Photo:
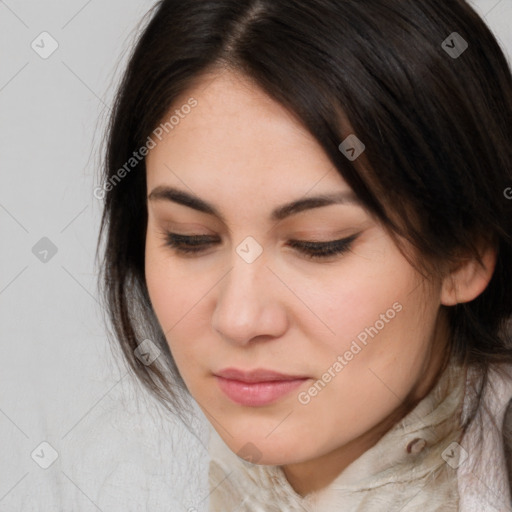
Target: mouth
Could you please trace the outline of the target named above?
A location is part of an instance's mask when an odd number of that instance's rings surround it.
[[[311,377],[300,375],[288,375],[270,370],[261,369],[249,371],[244,371],[232,368],[220,371],[214,374],[220,390],[230,399],[235,403],[246,406],[264,406],[275,402],[289,393],[301,385]]]
[[[242,370],[234,368],[226,368],[213,374],[226,379],[235,380],[248,383],[272,382],[279,381],[292,380],[305,379],[310,377],[303,375],[289,375],[267,369]]]

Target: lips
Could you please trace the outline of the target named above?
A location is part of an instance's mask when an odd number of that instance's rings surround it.
[[[230,368],[221,371],[215,374],[216,381],[221,391],[233,402],[239,405],[254,407],[268,405],[275,402],[303,384],[309,377],[294,375],[288,375],[269,370],[257,369],[259,370],[246,371]]]
[[[214,374],[217,376],[232,380],[249,383],[262,382],[268,382],[305,379],[309,377],[302,375],[289,375],[265,369],[258,369],[247,371],[240,370],[235,368],[226,368]]]

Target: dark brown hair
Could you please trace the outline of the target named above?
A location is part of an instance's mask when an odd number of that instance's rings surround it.
[[[154,313],[145,283],[144,258],[147,217],[145,159],[141,159],[115,186],[106,186],[159,124],[179,96],[185,93],[203,73],[222,67],[245,75],[293,113],[319,142],[344,180],[389,231],[411,243],[432,275],[458,254],[477,254],[477,240],[486,240],[497,248],[497,265],[487,289],[472,302],[445,308],[451,329],[450,348],[461,361],[487,365],[493,362],[512,361],[509,321],[512,313],[512,203],[505,192],[512,184],[512,79],[508,63],[493,34],[472,8],[463,0],[199,0],[159,0],[134,49],[118,91],[110,121],[102,182],[106,192],[98,248],[105,234],[99,281],[102,300],[125,360],[143,384],[178,411],[186,406],[181,400],[186,390]],[[363,156],[351,162],[338,147],[349,133],[356,133],[366,146]],[[150,339],[164,354],[153,363],[145,366],[133,353],[143,339]],[[469,46],[458,56],[450,48],[464,49],[464,41]]]

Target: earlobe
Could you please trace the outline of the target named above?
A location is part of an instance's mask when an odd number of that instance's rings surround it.
[[[484,250],[480,252],[483,267],[474,257],[461,260],[450,272],[443,280],[441,295],[441,304],[448,306],[469,302],[476,298],[484,291],[491,279],[496,265],[497,253],[496,249],[490,245],[487,245]]]

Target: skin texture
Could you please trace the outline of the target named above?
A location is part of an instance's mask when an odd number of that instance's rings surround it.
[[[173,105],[173,111],[193,96],[199,104],[151,150],[147,157],[147,193],[164,184],[196,195],[217,207],[226,221],[167,200],[148,200],[148,225],[146,243],[146,281],[154,309],[179,370],[192,396],[231,450],[236,453],[249,441],[262,453],[258,464],[281,465],[294,490],[303,495],[326,486],[349,464],[367,450],[407,411],[404,401],[417,402],[433,386],[446,355],[447,329],[440,305],[470,300],[484,289],[492,273],[493,253],[485,253],[488,271],[479,271],[473,262],[467,261],[444,279],[424,280],[405,259],[382,226],[357,202],[305,210],[279,222],[269,220],[272,208],[306,196],[350,190],[316,141],[290,113],[245,79],[225,70],[200,81]],[[263,368],[311,378],[300,387],[271,405],[253,407],[238,405],[221,392],[213,373],[227,367],[248,369]],[[298,400],[299,393],[307,391],[350,347],[352,342],[366,328],[372,326],[397,302],[402,308],[379,331],[318,394],[305,405]],[[349,252],[323,260],[312,260],[287,244],[289,240],[330,241],[357,234]],[[166,245],[166,230],[185,235],[213,235],[221,241],[199,254],[185,257]],[[264,250],[250,265],[236,253],[236,247],[250,235]]]

